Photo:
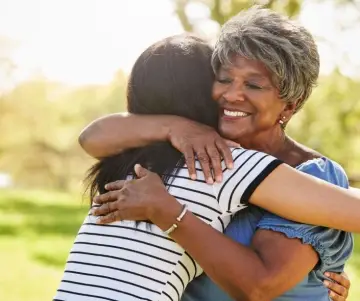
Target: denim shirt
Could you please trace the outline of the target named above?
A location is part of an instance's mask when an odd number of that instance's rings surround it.
[[[319,262],[315,268],[295,287],[273,300],[275,301],[329,301],[328,289],[324,287],[322,281],[327,278],[323,275],[325,271],[342,272],[344,267],[345,262],[351,254],[353,247],[353,238],[351,234],[346,232],[316,226],[301,224],[287,220],[254,206],[250,206],[248,209],[240,211],[233,219],[227,228],[225,234],[234,240],[246,246],[250,245],[253,235],[257,229],[266,229],[280,232],[291,238],[298,238],[305,244],[310,244],[319,256]],[[342,187],[348,188],[348,179],[343,169],[336,163],[326,158],[320,158],[305,162],[296,168],[301,171]],[[181,300],[182,301],[228,301],[232,300],[228,295],[217,286],[204,274],[193,280],[188,286]]]

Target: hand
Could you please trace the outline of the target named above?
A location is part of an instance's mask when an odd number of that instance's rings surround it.
[[[110,223],[121,220],[131,220],[140,221],[149,220],[153,222],[158,221],[159,217],[165,216],[169,223],[165,221],[164,228],[172,224],[182,209],[181,204],[173,197],[168,193],[160,177],[156,174],[144,168],[137,164],[135,167],[135,172],[139,179],[123,181],[117,181],[107,184],[104,188],[110,191],[94,198],[94,203],[101,205],[92,211],[94,216],[103,215],[96,222],[100,224]],[[161,227],[161,223],[157,226]]]
[[[337,301],[346,301],[349,291],[351,283],[346,273],[338,274],[339,273],[326,272],[325,275],[326,276],[331,279],[335,281],[333,282],[326,280],[325,279],[324,284],[328,289],[329,287],[329,295],[332,300]]]
[[[208,126],[188,120],[175,123],[171,128],[168,136],[170,141],[175,148],[184,154],[189,173],[191,179],[196,179],[195,158],[194,154],[196,154],[201,166],[207,183],[212,184],[214,181],[211,171],[211,167],[213,170],[215,179],[218,183],[222,181],[222,175],[221,158],[223,158],[228,169],[233,168],[233,161],[230,147],[239,147],[239,144],[223,138],[212,128]]]

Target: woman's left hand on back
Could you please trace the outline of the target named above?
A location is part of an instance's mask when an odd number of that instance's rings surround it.
[[[181,211],[182,205],[173,197],[168,193],[160,177],[156,174],[136,164],[135,169],[138,179],[122,181],[116,181],[108,184],[104,187],[110,192],[105,193],[94,198],[94,203],[101,205],[93,209],[92,214],[99,217],[96,223],[103,224],[110,223],[115,221],[124,220],[142,221],[149,220],[157,224],[155,221],[165,221],[164,227],[167,228],[166,221],[170,218],[176,218]]]
[[[325,275],[329,278],[335,282],[331,282],[326,280],[324,284],[329,290],[329,295],[332,300],[337,301],[346,301],[347,299],[350,287],[350,281],[348,277],[345,273],[339,274],[338,273],[326,272]]]

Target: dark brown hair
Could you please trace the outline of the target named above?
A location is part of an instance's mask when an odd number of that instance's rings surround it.
[[[178,115],[217,128],[218,114],[217,104],[211,98],[211,93],[214,76],[210,62],[213,49],[203,40],[192,35],[186,34],[168,37],[152,45],[143,52],[134,64],[129,80],[127,90],[127,105],[129,113],[154,115],[161,114]],[[167,182],[171,173],[176,172],[178,168],[184,165],[184,160],[181,153],[176,150],[167,142],[159,142],[144,147],[127,150],[121,153],[101,160],[90,169],[89,174],[91,198],[98,192],[105,193],[104,185],[112,181],[126,178],[129,174],[133,174],[134,164],[139,163],[157,173]]]

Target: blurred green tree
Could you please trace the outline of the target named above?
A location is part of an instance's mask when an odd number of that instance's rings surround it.
[[[55,188],[62,190],[70,190],[78,185],[91,161],[84,155],[77,142],[77,137],[83,127],[92,120],[100,116],[117,111],[125,111],[125,98],[126,76],[120,71],[113,82],[108,85],[100,86],[86,86],[73,89],[58,83],[53,83],[40,78],[17,85],[11,92],[4,94],[0,100],[1,112],[0,124],[1,132],[0,148],[2,152],[0,158],[0,170],[10,172],[17,184],[23,186]]]
[[[175,4],[176,6],[175,10],[177,15],[183,26],[186,31],[194,31],[194,23],[190,19],[186,11],[189,5],[194,4],[199,4],[210,10],[210,18],[214,21],[221,25],[227,21],[231,17],[243,9],[249,8],[251,6],[255,4],[260,4],[270,8],[281,12],[289,16],[294,16],[298,14],[301,8],[302,0],[270,0],[266,1],[262,0],[255,1],[257,0],[175,0]]]

